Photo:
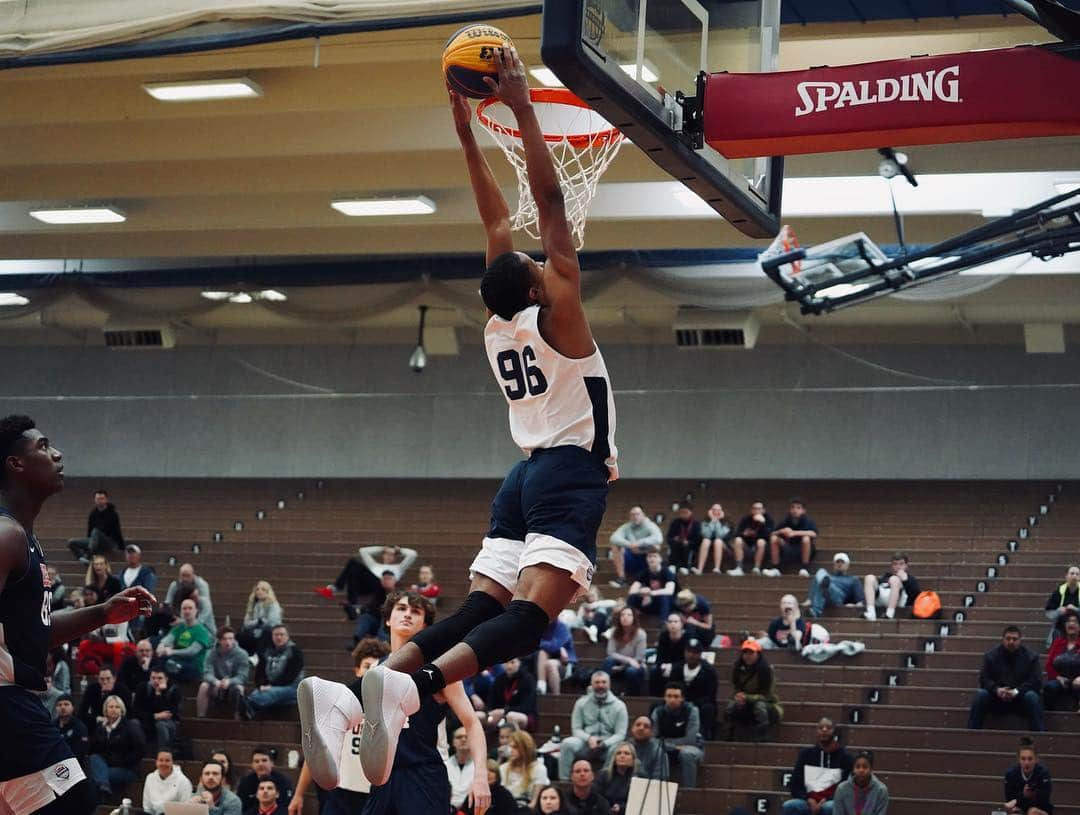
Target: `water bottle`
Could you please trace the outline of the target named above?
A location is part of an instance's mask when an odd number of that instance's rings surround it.
[[[561,742],[561,727],[557,724],[553,728],[551,742],[557,744]]]

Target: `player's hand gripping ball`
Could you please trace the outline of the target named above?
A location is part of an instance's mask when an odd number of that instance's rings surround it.
[[[513,44],[509,37],[499,29],[485,24],[471,24],[457,31],[447,42],[442,59],[443,70],[448,86],[459,94],[475,99],[484,99],[492,96],[492,91],[483,78],[497,79],[496,58],[501,50],[511,48]]]

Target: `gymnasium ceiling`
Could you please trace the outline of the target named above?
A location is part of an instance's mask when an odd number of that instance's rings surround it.
[[[437,26],[275,43],[207,53],[0,71],[0,259],[64,259],[71,266],[109,258],[130,266],[181,265],[191,257],[240,268],[282,256],[313,259],[423,254],[435,257],[479,252],[483,239],[447,109],[437,56],[454,26]],[[1048,33],[1014,14],[784,25],[780,67],[792,68],[1049,41]],[[1022,322],[1080,323],[1080,288],[1069,275],[1031,275],[1013,279],[984,293],[934,305],[879,303],[827,318],[835,334],[866,338],[886,325],[912,326],[915,337],[978,338],[979,314],[987,315],[983,340],[1015,342]],[[244,330],[261,341],[306,336],[409,341],[415,327],[415,302],[442,303],[437,294],[418,289],[415,300],[392,307],[377,317],[322,326],[240,306],[192,312],[177,322],[197,342],[236,340]],[[1080,137],[914,148],[907,151],[918,173],[1080,171]],[[653,219],[644,210],[629,217],[598,217],[588,225],[588,250],[763,248],[714,217]],[[609,289],[590,306],[613,337],[668,335],[678,301],[628,281]],[[44,311],[0,324],[0,342],[81,342],[109,317],[109,307],[75,298],[63,299]],[[263,87],[262,99],[173,105],[156,102],[141,89],[145,82],[246,75]],[[330,208],[332,198],[424,193],[437,202],[437,213],[421,218],[348,219]],[[89,227],[50,227],[28,218],[31,205],[112,202],[128,214],[123,224]],[[896,240],[891,217],[798,218],[795,222],[804,245],[863,230],[884,244]],[[867,151],[789,158],[788,177],[876,174],[877,156]],[[378,286],[292,288],[289,296],[309,309],[343,309],[380,297]],[[984,222],[981,214],[908,216],[908,241],[927,244]],[[132,311],[175,313],[184,302],[198,303],[198,288],[119,292]],[[669,180],[632,146],[628,146],[605,176],[608,184]],[[501,20],[529,65],[539,65],[538,15]],[[431,319],[446,326],[475,326],[476,316],[451,297]],[[488,156],[507,190],[514,183],[502,156],[492,150]],[[786,323],[778,308],[761,315],[766,326]],[[458,296],[471,297],[474,283],[458,281]],[[3,271],[20,271],[18,263],[3,262]]]

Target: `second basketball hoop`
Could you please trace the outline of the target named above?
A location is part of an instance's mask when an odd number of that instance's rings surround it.
[[[583,247],[586,216],[600,177],[617,155],[624,141],[623,135],[570,91],[563,89],[531,89],[530,94],[565,197],[567,216],[578,250]],[[518,184],[518,208],[512,219],[513,229],[523,230],[533,238],[539,238],[538,211],[529,186],[521,135],[508,108],[492,97],[480,103],[476,110],[477,119],[501,148],[515,170]]]

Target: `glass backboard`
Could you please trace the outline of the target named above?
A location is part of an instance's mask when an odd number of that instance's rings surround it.
[[[677,103],[677,94],[698,97],[698,73],[775,71],[779,41],[780,0],[544,0],[541,58],[558,79],[607,119],[673,177],[686,185],[742,232],[754,237],[771,237],[778,233],[783,164],[781,157],[729,160],[708,146],[698,148],[684,130],[684,107]]]

